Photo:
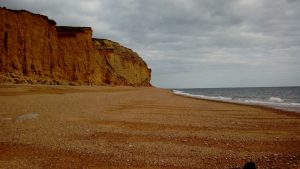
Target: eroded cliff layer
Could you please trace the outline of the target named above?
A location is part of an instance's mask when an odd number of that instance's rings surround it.
[[[139,57],[137,53],[132,50],[122,46],[118,43],[110,40],[104,39],[93,39],[95,45],[100,55],[104,57],[109,69],[108,71],[113,71],[115,75],[109,76],[107,77],[112,77],[109,83],[123,83],[127,85],[132,85],[139,84],[144,86],[148,86],[151,78],[151,70],[147,68],[147,64]],[[115,82],[116,80],[120,80],[123,79],[123,82]]]
[[[138,55],[130,49],[126,48],[115,42],[109,40],[99,39],[92,39],[92,29],[88,27],[76,27],[56,26],[56,23],[45,16],[40,15],[21,10],[22,11],[11,10],[4,8],[0,8],[0,82],[32,83],[55,84],[85,84],[108,85],[150,86],[151,72],[147,65]]]

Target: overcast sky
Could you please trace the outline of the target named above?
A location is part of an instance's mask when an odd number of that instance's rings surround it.
[[[260,86],[287,86],[300,85],[300,0],[1,0],[0,6],[15,9],[23,9],[46,15],[56,21],[58,25],[83,26],[89,26],[93,28],[93,36],[99,38],[107,38],[118,42],[138,52],[152,70],[152,84],[158,87],[176,88],[199,87],[227,87]]]

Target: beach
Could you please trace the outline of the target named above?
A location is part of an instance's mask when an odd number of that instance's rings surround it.
[[[300,114],[256,106],[220,102],[197,99],[175,95],[169,90],[150,87],[68,86],[58,85],[25,85],[4,84],[0,86],[0,168],[131,168],[141,168],[145,169],[166,168],[174,169],[185,168],[237,168],[242,167],[244,163],[251,160],[255,162],[259,169],[266,168],[300,168]]]

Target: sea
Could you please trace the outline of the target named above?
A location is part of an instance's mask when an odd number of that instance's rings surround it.
[[[172,89],[173,93],[178,95],[182,95],[190,97],[202,99],[213,100],[228,102],[240,103],[244,104],[265,106],[268,107],[300,113],[300,85],[295,87],[248,87],[226,88],[196,88],[176,89]]]

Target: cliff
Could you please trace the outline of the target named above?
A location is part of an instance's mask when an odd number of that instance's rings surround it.
[[[92,39],[92,29],[89,27],[78,27],[56,26],[55,21],[49,19],[45,16],[31,13],[23,10],[17,11],[4,8],[0,8],[0,82],[31,83],[54,84],[84,84],[109,85],[150,86],[151,72],[147,65],[139,56],[139,55],[130,49],[126,48],[115,42],[103,39]]]
[[[93,39],[95,45],[100,55],[105,57],[105,61],[107,65],[109,65],[110,70],[113,70],[117,76],[117,77],[113,78],[109,80],[110,82],[108,83],[121,83],[119,82],[115,82],[114,78],[115,79],[120,79],[120,77],[124,78],[124,79],[123,83],[127,85],[132,85],[139,84],[143,86],[148,86],[151,78],[151,70],[147,68],[147,64],[138,56],[138,54],[130,49],[124,47],[117,43],[110,40],[102,39]]]

